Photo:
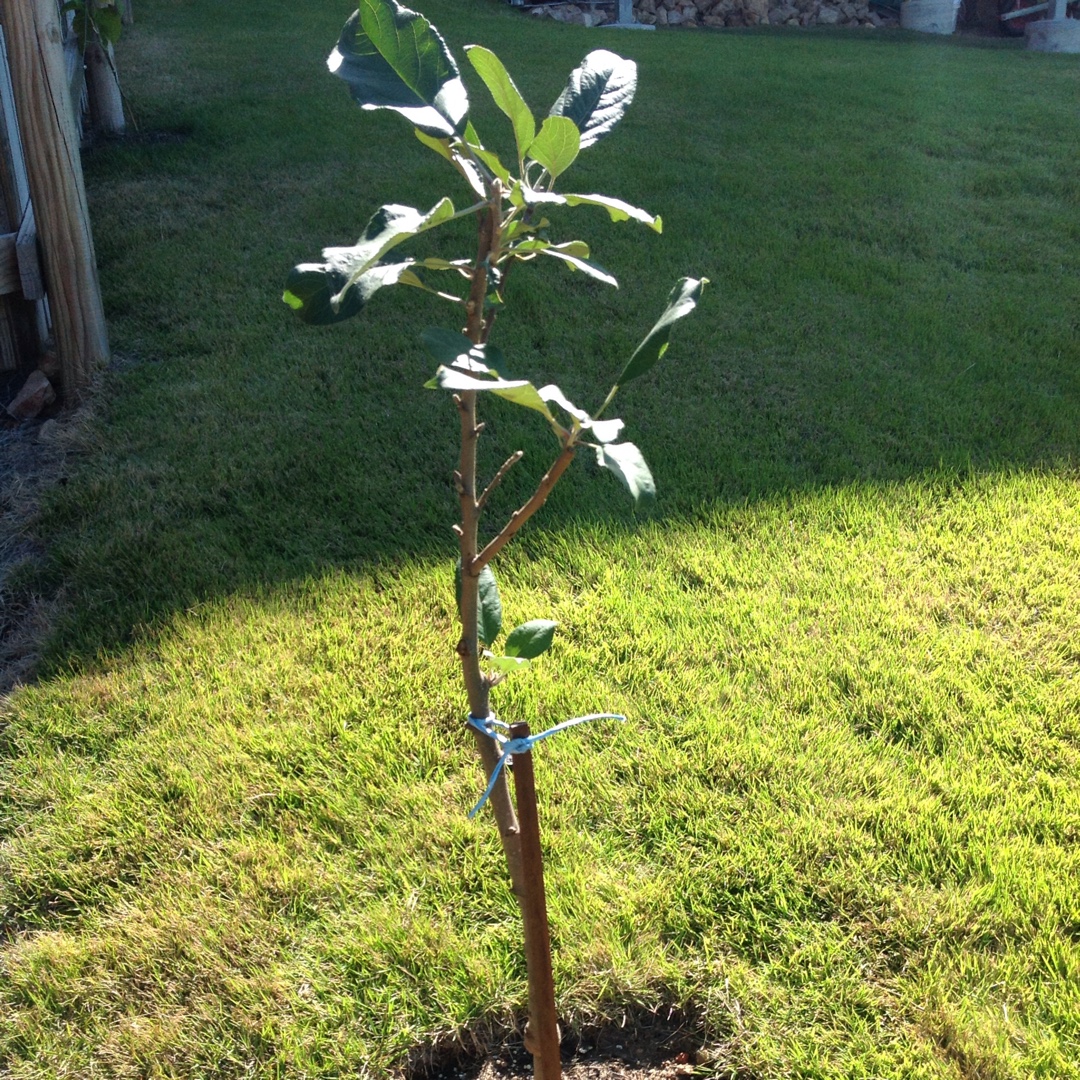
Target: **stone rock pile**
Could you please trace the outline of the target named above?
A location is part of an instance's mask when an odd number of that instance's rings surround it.
[[[875,9],[864,0],[634,0],[634,14],[636,22],[664,27],[707,27],[714,28],[777,25],[800,27],[818,25],[873,28],[898,25],[896,17]],[[531,8],[531,15],[591,26],[603,25],[616,21],[617,4],[613,1],[605,3],[570,3]]]

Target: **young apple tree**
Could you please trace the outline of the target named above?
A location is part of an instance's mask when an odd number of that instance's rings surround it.
[[[560,260],[570,268],[614,287],[615,278],[594,261],[585,241],[557,239],[546,214],[581,206],[600,208],[614,221],[638,222],[660,233],[661,219],[609,195],[563,191],[561,181],[579,154],[611,133],[634,98],[637,65],[602,48],[586,55],[540,125],[496,54],[478,45],[465,47],[470,64],[512,126],[517,158],[509,167],[485,145],[469,118],[469,99],[456,62],[437,30],[422,16],[390,0],[363,0],[346,24],[327,64],[364,110],[392,109],[413,125],[415,137],[446,161],[472,193],[462,210],[444,196],[426,211],[392,203],[376,209],[354,246],[325,248],[321,262],[297,265],[288,276],[283,300],[308,324],[332,324],[358,315],[381,288],[397,284],[422,289],[457,306],[454,328],[427,328],[419,336],[438,367],[427,386],[447,392],[460,419],[460,453],[454,480],[458,498],[456,594],[460,631],[456,644],[469,706],[469,721],[488,779],[488,788],[513,887],[523,911],[530,1017],[525,1042],[535,1057],[538,1080],[557,1080],[561,1072],[530,748],[539,740],[587,716],[532,737],[526,724],[504,725],[490,712],[490,690],[550,647],[556,623],[538,618],[509,631],[500,650],[494,648],[502,632],[502,605],[492,565],[497,555],[541,506],[580,450],[622,483],[636,503],[655,495],[654,479],[638,447],[623,438],[624,421],[606,415],[619,389],[648,371],[664,356],[673,325],[695,308],[707,279],[683,278],[674,285],[663,313],[627,361],[598,408],[590,411],[575,404],[555,385],[540,386],[509,375],[503,353],[489,340],[497,317],[506,307],[506,282],[513,266],[543,257]],[[484,395],[495,395],[536,414],[550,429],[555,445],[553,461],[531,495],[484,545],[477,527],[495,489],[523,454],[512,454],[482,489],[477,484],[478,410]],[[476,253],[456,259],[402,255],[400,245],[464,215],[476,219]],[[517,814],[509,796],[503,764],[514,755]]]

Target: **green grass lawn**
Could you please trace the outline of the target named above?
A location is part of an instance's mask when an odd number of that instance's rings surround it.
[[[624,34],[534,22],[491,0],[428,0],[424,7],[458,55],[473,40],[495,49],[541,116],[587,50],[611,47],[639,62],[639,96],[620,130],[574,165],[576,190],[606,192],[664,215],[664,236],[583,208],[553,219],[564,237],[582,236],[623,285],[618,292],[553,266],[522,269],[495,337],[519,372],[596,401],[684,273],[714,282],[658,369],[626,390],[619,409],[657,476],[657,505],[636,517],[618,485],[580,461],[498,565],[508,620],[558,618],[556,646],[527,676],[495,691],[499,715],[541,725],[602,708],[626,712],[628,723],[583,726],[537,750],[559,1008],[570,1022],[674,1003],[694,1011],[720,1077],[1080,1078],[1080,68],[1072,57],[874,32]],[[396,115],[360,113],[323,64],[351,5],[143,0],[118,52],[122,76],[145,136],[95,149],[85,161],[116,366],[102,382],[92,429],[36,524],[50,555],[21,585],[63,601],[38,680],[5,701],[0,735],[0,1075],[13,1078],[386,1076],[415,1043],[467,1027],[491,1032],[521,1016],[525,995],[519,924],[490,817],[465,818],[482,787],[452,647],[455,416],[444,395],[421,389],[431,372],[417,329],[454,323],[452,310],[411,290],[383,291],[361,319],[319,332],[302,326],[279,300],[285,272],[329,244],[350,243],[377,205],[469,198]],[[514,508],[552,456],[543,424],[498,401],[486,412],[485,471],[522,446],[527,457],[493,502],[494,520]],[[477,128],[509,147],[509,132],[472,78]],[[437,254],[468,253],[468,227],[432,243]]]

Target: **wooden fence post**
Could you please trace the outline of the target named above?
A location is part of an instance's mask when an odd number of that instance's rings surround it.
[[[92,374],[108,360],[109,350],[79,150],[79,141],[74,125],[63,51],[63,32],[56,0],[0,0],[0,20],[4,24],[32,202],[44,257],[46,283],[61,374],[62,388],[69,403],[76,401],[89,382]]]

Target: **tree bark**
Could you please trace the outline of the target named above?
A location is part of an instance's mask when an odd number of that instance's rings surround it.
[[[457,646],[471,714],[476,719],[486,719],[489,714],[489,685],[481,669],[477,631],[479,572],[473,565],[477,554],[480,507],[477,496],[477,445],[480,432],[476,411],[476,392],[463,392],[457,399],[461,425],[461,447],[456,481],[461,509],[459,544],[461,563],[461,596],[459,604],[461,635]],[[485,333],[483,306],[487,281],[486,264],[494,244],[500,207],[496,198],[493,207],[480,219],[477,256],[467,309],[466,335],[475,343],[483,342]],[[496,819],[513,891],[520,904],[523,893],[519,827],[509,792],[504,768],[498,777],[489,799]],[[501,756],[493,740],[473,730],[486,777],[490,778]]]

